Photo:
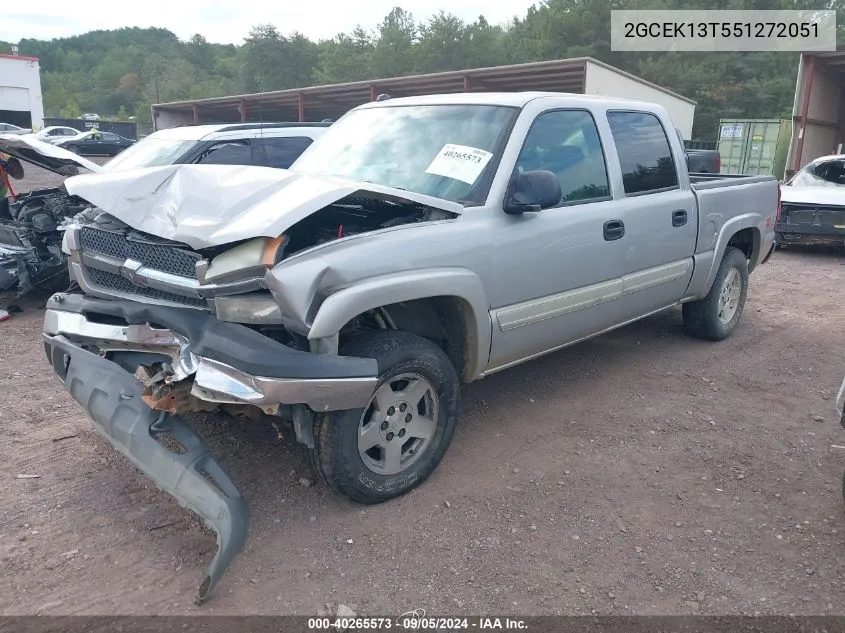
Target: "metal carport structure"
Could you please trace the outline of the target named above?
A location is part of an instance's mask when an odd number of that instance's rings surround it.
[[[334,84],[159,104],[152,106],[153,126],[157,129],[196,124],[247,121],[317,121],[325,119],[336,119],[353,107],[372,100],[382,93],[395,97],[440,93],[537,90],[628,97],[656,102],[666,107],[685,138],[690,138],[695,105],[694,101],[592,58],[576,58],[494,67],[482,68]]]
[[[792,114],[793,126],[792,136],[787,161],[786,178],[814,159],[829,154],[842,153],[845,140],[845,101],[842,96],[845,85],[845,47],[839,46],[837,51],[809,53],[801,54]]]

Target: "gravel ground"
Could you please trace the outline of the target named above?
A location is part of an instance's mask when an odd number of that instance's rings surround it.
[[[247,548],[234,562],[207,605],[195,608],[191,600],[216,547],[213,536],[102,441],[48,368],[39,340],[45,295],[19,302],[24,311],[0,325],[0,554],[0,614],[309,614],[344,603],[360,614],[397,615],[417,607],[436,614],[843,614],[845,519],[840,485],[845,462],[845,434],[835,419],[832,400],[845,372],[845,258],[841,249],[783,250],[752,276],[746,312],[734,337],[717,344],[685,338],[677,309],[464,387],[461,425],[443,462],[426,484],[400,499],[367,509],[339,498],[312,480],[302,453],[287,430],[211,416],[193,418],[196,429],[208,439],[251,505],[253,525]]]

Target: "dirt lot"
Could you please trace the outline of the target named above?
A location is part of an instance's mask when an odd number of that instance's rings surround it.
[[[328,603],[349,605],[360,614],[397,615],[417,606],[437,614],[710,614],[822,614],[843,612],[845,521],[840,483],[845,465],[845,435],[834,416],[832,399],[845,373],[845,257],[841,250],[781,251],[753,276],[744,318],[734,337],[717,345],[683,337],[678,309],[464,387],[461,426],[443,463],[424,486],[393,502],[365,509],[334,496],[323,485],[301,486],[300,478],[311,477],[300,450],[287,431],[208,416],[195,418],[196,428],[210,441],[252,506],[253,526],[247,549],[235,561],[207,606],[196,608],[191,600],[215,549],[214,537],[103,442],[49,370],[39,341],[45,296],[31,298],[14,318],[0,325],[0,534],[0,614],[315,613]],[[17,479],[17,474],[37,474],[38,479]]]

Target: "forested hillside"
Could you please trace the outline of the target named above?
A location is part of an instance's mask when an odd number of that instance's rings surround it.
[[[76,116],[85,111],[149,121],[150,103],[392,76],[589,55],[640,76],[698,101],[694,136],[712,140],[720,117],[788,117],[792,103],[798,60],[797,53],[619,53],[610,51],[609,30],[611,8],[701,9],[701,2],[678,0],[546,0],[505,26],[491,25],[482,16],[469,24],[444,11],[431,16],[413,16],[397,6],[377,25],[364,25],[330,40],[315,42],[299,33],[282,33],[273,25],[256,25],[241,46],[208,43],[200,33],[182,42],[169,30],[132,28],[90,32],[83,35],[49,41],[24,39],[19,42],[20,54],[40,57],[45,105],[47,116]],[[845,0],[709,0],[706,8],[736,9],[815,8],[845,9]]]

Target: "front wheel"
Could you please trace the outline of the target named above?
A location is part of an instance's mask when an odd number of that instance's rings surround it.
[[[65,148],[72,152],[76,154],[79,154],[80,150],[78,146],[72,145],[70,145]]]
[[[359,503],[372,504],[383,502],[404,494],[423,482],[439,464],[453,437],[457,423],[460,384],[455,370],[444,351],[425,338],[405,331],[377,331],[367,333],[353,340],[341,350],[342,355],[374,358],[378,361],[379,377],[376,389],[369,403],[362,409],[333,412],[319,416],[315,430],[315,448],[308,451],[312,467],[333,490]]]
[[[729,337],[736,327],[743,311],[747,295],[749,277],[748,272],[748,262],[744,253],[736,248],[728,246],[709,292],[704,299],[683,304],[683,320],[685,332],[698,338],[718,341]]]

